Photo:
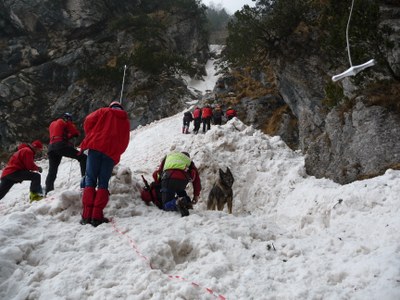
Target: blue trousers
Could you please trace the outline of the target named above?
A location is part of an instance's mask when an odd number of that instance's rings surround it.
[[[114,162],[111,158],[104,154],[98,151],[94,150],[89,150],[87,159],[86,168],[85,183],[85,187],[96,187],[104,189],[108,189],[109,181],[111,177],[113,168],[114,166]]]

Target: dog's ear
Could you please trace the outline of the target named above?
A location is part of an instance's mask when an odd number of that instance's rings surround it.
[[[230,169],[229,170],[229,166],[228,168],[227,166],[226,173],[232,175],[232,173]]]
[[[221,178],[225,175],[225,174],[221,168],[219,168],[219,174]]]

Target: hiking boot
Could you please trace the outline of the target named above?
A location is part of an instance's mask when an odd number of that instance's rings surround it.
[[[99,219],[92,219],[91,222],[92,226],[96,227],[104,223],[109,223],[110,221],[109,219],[104,217],[105,218]]]
[[[178,209],[178,210],[181,214],[182,217],[189,216],[189,212],[186,203],[185,198],[181,197],[176,200],[176,205]]]
[[[38,201],[44,198],[43,195],[42,195],[38,193],[30,192],[29,195],[30,203],[35,202],[33,201]]]
[[[80,222],[78,222],[82,225],[91,224],[91,219],[87,218],[81,218]]]

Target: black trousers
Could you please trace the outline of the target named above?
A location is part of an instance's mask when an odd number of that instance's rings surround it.
[[[192,130],[196,133],[198,133],[198,132],[200,128],[201,123],[201,119],[200,118],[196,118],[195,120],[194,118],[194,130]]]
[[[213,121],[215,125],[222,125],[222,117],[214,117]]]
[[[9,191],[14,184],[19,183],[20,183],[27,180],[31,181],[30,187],[30,191],[34,193],[42,193],[41,180],[41,176],[39,173],[28,171],[30,170],[20,170],[22,171],[17,171],[6,176],[1,179],[0,184],[0,199],[2,199]]]
[[[177,194],[180,198],[187,195],[185,190],[187,185],[189,181],[187,180],[170,178],[170,174],[169,171],[163,173],[163,175],[161,179],[161,189],[160,189],[162,197],[162,201],[163,207],[167,202],[171,201]]]
[[[208,130],[210,130],[211,124],[211,117],[207,117],[207,118],[202,119],[203,125],[203,133],[207,131]]]
[[[87,156],[84,154],[78,155],[80,152],[71,146],[66,146],[59,149],[53,150],[48,153],[49,165],[49,169],[48,174],[45,181],[46,187],[46,194],[50,191],[54,190],[54,183],[56,179],[59,166],[63,157],[67,157],[72,158],[78,160],[80,164],[80,168],[81,176],[85,176]]]

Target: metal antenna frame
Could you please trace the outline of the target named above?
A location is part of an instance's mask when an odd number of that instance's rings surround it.
[[[354,0],[352,0],[352,3],[348,20],[346,28],[346,37],[347,49],[350,67],[349,69],[342,73],[334,76],[332,77],[332,81],[337,81],[349,76],[353,76],[355,75],[366,68],[370,67],[376,64],[376,60],[372,59],[365,63],[360,65],[354,66],[352,64],[350,49],[349,36],[348,31],[349,33],[349,27],[353,9],[354,4]]]

